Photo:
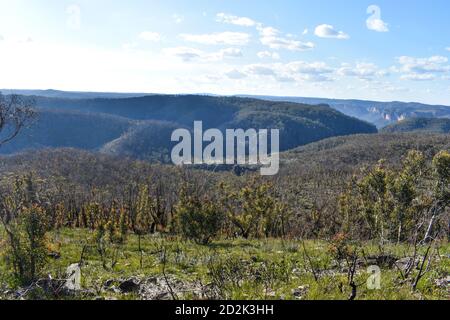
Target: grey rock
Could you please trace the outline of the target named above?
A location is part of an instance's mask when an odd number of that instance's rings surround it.
[[[140,288],[140,282],[138,279],[134,278],[130,278],[130,279],[125,280],[120,283],[118,289],[123,293],[127,293],[138,292]]]
[[[81,289],[81,269],[79,264],[77,263],[76,263],[69,266],[66,271],[66,278],[67,280],[65,281],[64,288],[69,291],[80,291]]]
[[[437,279],[435,282],[436,286],[443,288],[449,288],[450,290],[450,276],[448,276],[445,278]]]
[[[292,293],[295,299],[300,300],[308,293],[309,287],[308,285],[304,286],[300,286],[297,288],[292,290]]]

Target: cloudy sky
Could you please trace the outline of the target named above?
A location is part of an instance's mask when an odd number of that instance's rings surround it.
[[[80,0],[76,1],[54,0],[0,0],[0,88],[6,88],[171,93],[255,94],[412,101],[450,105],[450,4],[448,0],[374,0],[266,0],[164,0]]]

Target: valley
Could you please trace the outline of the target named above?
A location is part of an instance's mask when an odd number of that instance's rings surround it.
[[[101,315],[125,318],[138,311],[151,319],[291,319],[309,312],[316,318],[326,311],[354,318],[382,312],[403,319],[430,301],[449,301],[450,295],[450,38],[449,0],[377,1],[295,0],[273,1],[174,0],[160,1],[0,1],[0,316],[9,312],[18,318],[26,311],[53,317],[87,317],[86,305],[98,306]],[[373,305],[372,301],[410,301],[396,307],[399,317]],[[435,304],[430,304],[426,311],[436,311]]]
[[[378,131],[374,125],[343,114],[323,104],[313,105],[230,97],[186,96],[154,96],[128,98],[60,98],[36,97],[36,119],[10,143],[1,146],[0,175],[2,221],[0,251],[0,299],[114,300],[119,299],[165,300],[182,299],[280,300],[351,299],[444,299],[448,294],[448,245],[450,142],[445,119],[409,119]],[[207,128],[280,128],[280,173],[263,178],[256,168],[247,165],[213,166],[173,166],[170,158],[172,133],[179,128],[190,134],[195,132],[192,119],[201,119]],[[65,281],[68,266],[79,269],[81,282],[74,288]],[[382,280],[380,290],[367,287],[374,266],[380,269]],[[28,234],[26,228],[32,228],[38,233]]]

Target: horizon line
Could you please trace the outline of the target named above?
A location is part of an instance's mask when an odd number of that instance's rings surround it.
[[[22,89],[12,88],[14,89],[0,88],[0,95],[4,91],[34,91],[47,92],[51,91],[65,93],[107,94],[128,95],[137,95],[136,97],[152,96],[157,95],[168,96],[172,95],[185,96],[191,95],[204,96],[229,97],[237,97],[261,99],[265,97],[280,98],[292,98],[315,99],[347,101],[357,101],[383,103],[403,103],[408,104],[413,103],[434,106],[441,106],[450,107],[450,104],[440,104],[417,101],[387,100],[369,100],[357,98],[338,98],[320,97],[285,95],[255,94],[230,94],[204,93],[199,92],[193,93],[173,93],[149,92],[105,91],[64,90],[50,88],[44,89]]]

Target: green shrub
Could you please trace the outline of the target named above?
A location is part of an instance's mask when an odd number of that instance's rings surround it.
[[[252,179],[236,191],[236,188],[222,183],[220,187],[222,194],[222,206],[225,208],[228,221],[234,226],[235,233],[246,239],[253,238],[285,236],[287,223],[292,213],[287,206],[277,196],[272,183],[263,181],[256,179]]]
[[[48,252],[48,243],[46,234],[49,229],[49,221],[47,213],[40,200],[31,174],[20,178],[16,178],[13,187],[11,191],[5,191],[0,198],[0,220],[6,233],[6,239],[7,249],[5,253],[6,262],[11,266],[15,280],[20,284],[28,284],[37,279],[46,263]]]
[[[8,235],[7,240],[8,247],[5,254],[6,260],[12,267],[15,279],[21,284],[28,284],[37,279],[46,263],[48,254],[46,233],[48,227],[46,214],[44,210],[36,204],[28,208],[23,208],[18,217],[6,224],[5,229]]]
[[[183,191],[178,204],[176,207],[175,218],[176,230],[184,237],[194,241],[197,243],[205,245],[218,235],[221,229],[225,216],[222,210],[212,201],[208,199],[202,199],[196,196],[189,196]]]

